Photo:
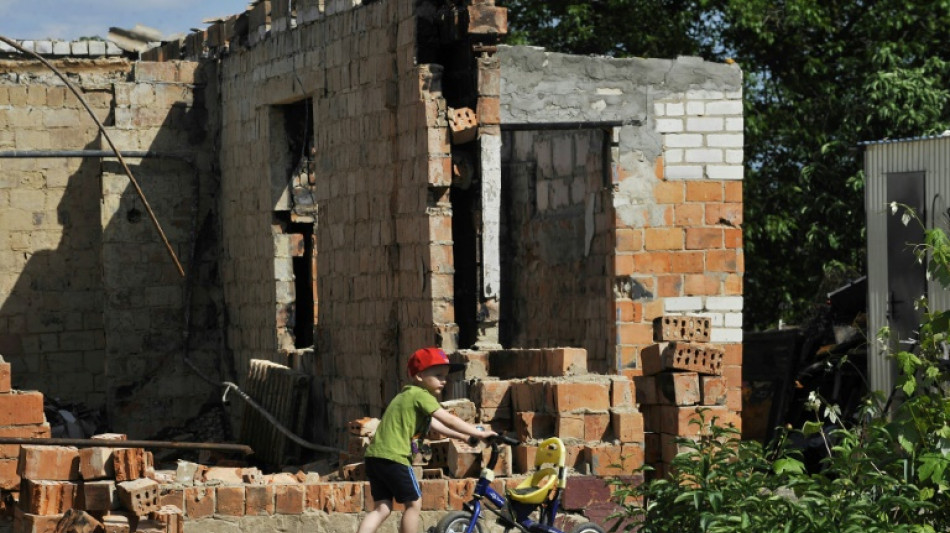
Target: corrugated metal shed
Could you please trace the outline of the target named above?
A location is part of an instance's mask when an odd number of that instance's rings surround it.
[[[940,136],[923,137],[862,143],[864,150],[864,166],[866,178],[866,199],[868,255],[868,309],[869,335],[875,335],[883,326],[895,326],[896,307],[901,304],[902,298],[895,293],[896,287],[907,281],[919,284],[926,293],[932,309],[950,309],[950,292],[939,285],[922,280],[901,280],[910,276],[917,277],[920,273],[915,270],[894,268],[901,258],[895,256],[903,253],[895,244],[907,250],[910,243],[895,242],[897,232],[901,231],[899,215],[892,215],[889,204],[894,200],[901,201],[902,191],[907,198],[907,187],[917,187],[912,195],[920,198],[923,210],[923,218],[928,228],[939,226],[950,232],[950,131]],[[869,339],[868,372],[871,388],[890,392],[895,382],[895,371],[884,350],[874,339]]]

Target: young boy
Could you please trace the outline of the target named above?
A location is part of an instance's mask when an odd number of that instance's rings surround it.
[[[375,508],[365,516],[357,533],[373,533],[390,515],[394,500],[406,506],[399,528],[400,533],[417,533],[421,506],[421,492],[411,466],[411,456],[415,438],[422,441],[429,429],[451,438],[466,439],[473,437],[483,439],[497,434],[468,423],[443,409],[437,401],[445,385],[448,374],[465,368],[460,364],[451,364],[443,351],[434,347],[417,350],[408,361],[408,372],[411,383],[395,396],[385,411],[372,441],[365,454],[365,464]]]

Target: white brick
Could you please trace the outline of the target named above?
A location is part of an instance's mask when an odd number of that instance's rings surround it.
[[[104,41],[88,41],[89,49],[89,55],[94,56],[103,56],[106,52],[106,45]]]
[[[725,327],[740,328],[743,326],[743,313],[725,313],[724,316],[724,323]]]
[[[723,131],[724,127],[724,120],[721,118],[707,118],[688,118],[686,124],[686,131],[693,132],[706,132]]]
[[[703,317],[709,319],[711,327],[720,327],[724,325],[724,313],[716,313],[702,312],[700,313],[689,313],[690,316],[694,316]]]
[[[723,151],[718,149],[690,149],[685,151],[685,161],[688,163],[723,163]]]
[[[686,95],[687,99],[694,100],[692,99],[702,100],[700,99],[711,100],[719,100],[723,99],[725,95],[722,91],[717,91],[700,89],[698,90],[691,90],[687,91]]]
[[[665,177],[668,179],[703,179],[703,167],[696,165],[667,165],[664,167],[665,171]]]
[[[724,95],[726,99],[732,99],[741,100],[742,98],[742,90],[740,89],[741,90],[731,91],[726,91]]]
[[[730,297],[707,297],[705,309],[711,311],[741,311],[743,308],[743,297],[735,296]]]
[[[725,150],[725,162],[727,163],[741,165],[744,160],[744,154],[743,150],[739,149],[740,150]]]
[[[743,118],[725,118],[725,131],[732,131],[739,132],[744,131],[744,123]]]
[[[743,332],[741,328],[713,328],[710,333],[710,342],[717,343],[741,343],[743,338]]]
[[[666,164],[675,164],[683,162],[683,156],[684,150],[680,149],[669,149],[664,152],[664,160]]]
[[[711,147],[732,148],[742,148],[744,144],[744,136],[741,134],[730,133],[728,134],[711,134],[706,136],[706,144]]]
[[[666,106],[666,114],[669,116],[681,116],[685,114],[684,104],[680,102],[674,103],[668,103]]]
[[[742,180],[743,178],[744,167],[740,165],[709,165],[706,169],[706,173],[709,179],[718,180]]]
[[[741,101],[719,101],[715,102],[710,102],[706,104],[706,115],[742,115],[743,108]]]
[[[662,118],[656,120],[656,130],[661,133],[682,132],[683,130],[683,123],[682,119],[676,119]]]
[[[31,51],[35,51],[36,46],[35,45],[35,41],[31,40],[22,40],[24,41],[19,41],[20,46],[25,49]]]
[[[663,136],[664,146],[668,148],[697,148],[703,146],[703,136],[698,134],[669,134]]]
[[[702,298],[698,297],[674,297],[664,299],[664,312],[697,312],[702,310],[703,308]]]
[[[691,101],[686,103],[686,114],[694,116],[701,116],[706,114],[706,107],[704,102],[700,101]]]
[[[659,117],[667,115],[666,114],[666,104],[660,103],[654,103],[654,114]]]
[[[53,44],[53,54],[60,56],[67,56],[71,54],[70,43],[67,41],[54,41]]]
[[[112,56],[117,55],[121,55],[122,51],[117,44],[111,41],[106,41],[106,54]]]
[[[35,52],[42,55],[48,55],[53,53],[53,45],[52,41],[47,40],[35,41]]]
[[[89,56],[89,47],[87,41],[74,41],[70,43],[71,55],[78,56]]]

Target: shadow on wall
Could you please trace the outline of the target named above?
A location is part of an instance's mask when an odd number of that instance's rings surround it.
[[[37,390],[65,401],[103,402],[105,396],[104,367],[105,338],[101,313],[104,295],[100,264],[102,232],[99,216],[99,160],[84,158],[75,170],[63,159],[12,160],[10,171],[21,177],[16,189],[21,195],[11,195],[11,212],[19,219],[9,231],[12,268],[20,272],[0,307],[0,323],[8,324],[7,331],[0,332],[0,354],[12,364],[13,384],[15,388]],[[55,210],[43,210],[43,201],[48,206],[56,193],[61,195]],[[69,175],[57,180],[58,167]],[[98,142],[87,145],[85,149],[98,149]],[[30,186],[42,171],[41,183]],[[17,199],[24,204],[30,199],[33,205],[17,205]],[[39,168],[38,173],[28,172],[29,168]],[[32,197],[25,193],[36,191]]]
[[[14,256],[12,271],[20,271],[0,309],[0,324],[8,324],[7,331],[0,331],[0,353],[12,363],[14,386],[106,411],[110,431],[127,433],[132,438],[172,437],[176,433],[188,433],[188,440],[220,440],[228,436],[202,434],[187,425],[214,408],[222,412],[219,382],[234,379],[224,347],[220,282],[218,278],[219,234],[213,200],[217,186],[209,159],[208,115],[199,86],[194,92],[194,102],[184,100],[162,108],[133,108],[129,124],[116,124],[114,140],[121,151],[134,151],[137,137],[151,138],[147,151],[178,156],[126,160],[189,277],[181,278],[142,202],[116,159],[85,158],[75,167],[75,160],[49,159],[51,168],[74,168],[62,182],[61,197],[54,212],[12,205],[13,211],[32,220],[22,221],[9,233]],[[40,170],[46,206],[57,191],[54,170]],[[28,190],[31,172],[23,171],[16,190]],[[97,140],[84,147],[93,151],[107,145]],[[209,424],[219,432],[230,430],[225,426]]]

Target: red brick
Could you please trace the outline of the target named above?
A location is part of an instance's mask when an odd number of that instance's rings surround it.
[[[682,250],[684,245],[684,232],[683,228],[646,228],[644,235],[644,248],[647,250]]]
[[[461,510],[464,503],[472,499],[475,484],[477,480],[473,479],[458,479],[454,480],[448,480],[447,484],[448,502],[448,510]]]
[[[495,96],[483,96],[478,98],[477,105],[477,113],[480,124],[487,125],[500,124],[500,98]]]
[[[743,295],[743,278],[741,274],[727,274],[724,279],[723,284],[723,295],[728,296]]]
[[[681,406],[700,404],[701,394],[699,380],[699,375],[695,372],[660,372],[656,377],[658,399],[663,403]]]
[[[430,510],[441,511],[446,510],[448,503],[448,481],[440,479],[424,479],[419,481],[420,487],[422,494],[422,510]]]
[[[139,479],[145,477],[151,465],[150,456],[143,448],[114,448],[112,453],[114,473],[117,482]]]
[[[0,427],[0,437],[19,438],[48,438],[51,436],[50,427],[48,423],[42,424],[33,424],[17,426],[10,426]],[[20,445],[0,445],[0,459],[18,459],[20,451]]]
[[[685,189],[684,182],[678,181],[663,181],[658,183],[654,187],[654,198],[658,204],[681,204],[685,198]]]
[[[610,314],[615,315],[619,322],[639,322],[642,320],[643,312],[643,307],[641,303],[634,302],[630,300],[617,300],[616,303],[615,312]]]
[[[478,447],[474,447],[454,439],[450,439],[446,441],[448,443],[447,458],[447,466],[448,476],[456,478],[477,477],[481,467],[481,453]]]
[[[722,375],[725,380],[727,387],[742,387],[742,367],[737,365],[724,365],[722,369]]]
[[[629,276],[637,273],[636,256],[628,253],[616,253],[613,258],[614,276]]]
[[[674,223],[678,226],[697,226],[702,224],[704,220],[704,204],[700,203],[689,203],[687,204],[679,204],[675,206],[674,217]]]
[[[275,485],[275,506],[276,514],[295,515],[302,514],[304,508],[305,490],[303,485],[295,484],[290,485]]]
[[[743,200],[743,183],[740,181],[726,181],[724,187],[724,202],[730,202],[741,203]]]
[[[537,446],[521,445],[514,448],[514,471],[517,473],[526,473],[532,471],[534,467],[534,463],[537,452]]]
[[[727,392],[726,382],[724,378],[720,376],[700,376],[701,399],[700,402],[703,405],[726,405]]]
[[[245,498],[245,486],[219,486],[215,488],[215,514],[226,516],[232,516],[237,517],[244,516],[246,503]]]
[[[165,533],[183,533],[184,529],[184,517],[181,509],[174,506],[164,506],[148,514],[148,519],[159,523],[164,526],[160,529]]]
[[[642,250],[643,246],[643,239],[642,230],[629,228],[618,228],[616,231],[616,252],[634,252]]]
[[[587,382],[557,382],[550,384],[555,408],[559,413],[581,409],[606,410],[610,408],[609,391],[609,383]]]
[[[639,253],[633,256],[633,264],[631,272],[627,273],[622,273],[618,271],[616,275],[629,274],[639,274],[670,273],[672,268],[672,253],[668,251],[655,251]]]
[[[114,459],[114,449],[103,447],[90,447],[79,450],[79,469],[81,477],[85,480],[95,480],[100,479],[115,478]]]
[[[14,527],[13,528],[14,533],[55,533],[59,522],[63,517],[63,515],[39,515],[21,512],[18,508],[15,513]]]
[[[510,407],[511,403],[511,399],[510,390],[511,382],[506,380],[480,380],[473,384],[471,388],[471,397],[476,406],[483,408],[489,408]]]
[[[328,512],[340,512],[345,513],[362,511],[364,507],[363,483],[355,482],[335,482],[331,483],[319,483],[307,486],[306,503],[307,509]]]
[[[530,412],[516,412],[514,421],[515,430],[520,440],[541,439],[549,437],[553,435],[555,431],[555,415],[547,413]]]
[[[573,439],[580,440],[584,440],[585,432],[585,421],[583,413],[574,413],[564,412],[557,415],[555,427],[555,435],[563,440]]]
[[[728,249],[743,248],[743,235],[741,229],[727,228],[723,230],[723,235],[724,247]]]
[[[81,489],[83,500],[83,504],[82,508],[88,511],[99,511],[106,512],[119,508],[119,501],[116,492],[115,482],[111,480],[103,480],[101,481],[86,481],[82,483]]]
[[[743,407],[743,400],[742,389],[737,387],[731,387],[727,389],[726,407],[730,410],[736,412],[741,412]]]
[[[610,413],[606,412],[589,412],[584,415],[584,441],[599,441],[604,439],[610,424]]]
[[[0,365],[0,394],[5,393],[11,392],[11,364],[3,361]]]
[[[705,342],[710,341],[711,327],[711,320],[707,317],[680,315],[666,315],[654,319],[653,324],[654,331],[653,340],[657,342],[682,341]]]
[[[694,437],[706,432],[708,426],[714,423],[721,427],[731,426],[742,427],[738,416],[724,407],[717,406],[713,407],[694,407],[660,406],[660,432],[674,435]],[[701,426],[699,410],[704,410],[703,415],[705,427]]]
[[[127,511],[114,511],[107,514],[103,515],[101,521],[104,527],[104,533],[130,533],[138,525],[139,519],[137,516]]]
[[[704,252],[698,251],[693,252],[678,252],[671,255],[671,271],[675,273],[693,273],[704,272],[706,269]]]
[[[686,243],[685,248],[688,250],[703,250],[720,249],[724,247],[724,230],[719,228],[686,228]]]
[[[183,488],[178,488],[167,486],[160,487],[159,496],[159,505],[161,506],[174,505],[180,509],[184,509],[184,492]]]
[[[629,472],[624,469],[621,446],[617,445],[599,445],[595,446],[587,446],[586,451],[587,461],[590,466],[592,474],[597,476],[620,475]]]
[[[29,446],[23,445],[21,449],[18,465],[17,474],[22,478],[34,480],[75,481],[79,480],[79,460],[78,449],[74,447],[58,446]]]
[[[523,412],[534,411],[541,412],[550,411],[546,407],[547,387],[547,383],[542,381],[534,380],[530,378],[522,382],[514,382],[511,388],[512,400],[512,407],[515,412]]]
[[[657,288],[655,294],[656,297],[660,298],[664,298],[681,296],[683,293],[683,274],[676,274],[674,275],[663,275],[657,276]]]
[[[20,492],[19,506],[26,513],[41,515],[55,515],[64,513],[75,505],[77,494],[77,484],[63,481],[23,480]]]
[[[739,203],[711,203],[706,205],[706,214],[705,223],[708,225],[725,225],[733,227],[737,227],[743,225],[743,206]]]
[[[714,181],[691,181],[686,183],[686,202],[722,202],[724,194],[723,189],[723,183]]]
[[[645,375],[634,378],[637,403],[644,405],[652,405],[657,404],[656,381],[653,376]]]
[[[721,293],[721,275],[688,274],[684,276],[683,293],[688,296],[702,295],[709,296],[717,295]]]
[[[151,479],[139,479],[121,482],[117,484],[117,494],[125,509],[134,512],[137,516],[142,516],[161,507],[158,501],[159,495],[159,484]]]
[[[43,407],[43,394],[36,391],[14,391],[9,394],[0,394],[0,426],[40,424],[46,423]]]
[[[739,265],[742,257],[740,251],[733,249],[725,250],[710,250],[706,252],[706,272],[740,272],[743,270]]]
[[[553,348],[543,350],[543,358],[545,373],[546,376],[558,377],[587,374],[587,353],[586,349],[580,348]]]
[[[486,4],[468,5],[468,26],[467,33],[477,35],[487,34],[494,35],[503,35],[507,33],[507,9],[503,7],[498,7]]]
[[[643,442],[644,436],[644,421],[642,413],[633,409],[613,409],[611,412],[611,423],[615,438],[622,443],[638,443]]]
[[[273,515],[275,511],[275,493],[273,485],[247,485],[245,492],[245,516],[260,516]],[[361,502],[357,505],[357,509],[362,508]],[[188,517],[191,518],[191,514],[187,513]],[[186,496],[186,506],[187,504],[187,494]]]
[[[655,374],[663,370],[674,370],[693,371],[708,375],[720,375],[723,371],[722,359],[724,351],[721,347],[713,345],[701,343],[671,342],[650,345],[641,350],[641,361],[643,365],[644,374],[649,375]]]
[[[635,400],[635,388],[632,381],[625,377],[614,377],[611,381],[611,396],[610,405],[612,408],[623,407],[633,407]]]
[[[665,463],[671,463],[676,456],[682,453],[688,453],[693,450],[688,443],[676,442],[681,439],[685,439],[687,437],[665,434],[660,434],[661,444],[661,460]],[[695,438],[687,440],[695,440]]]

